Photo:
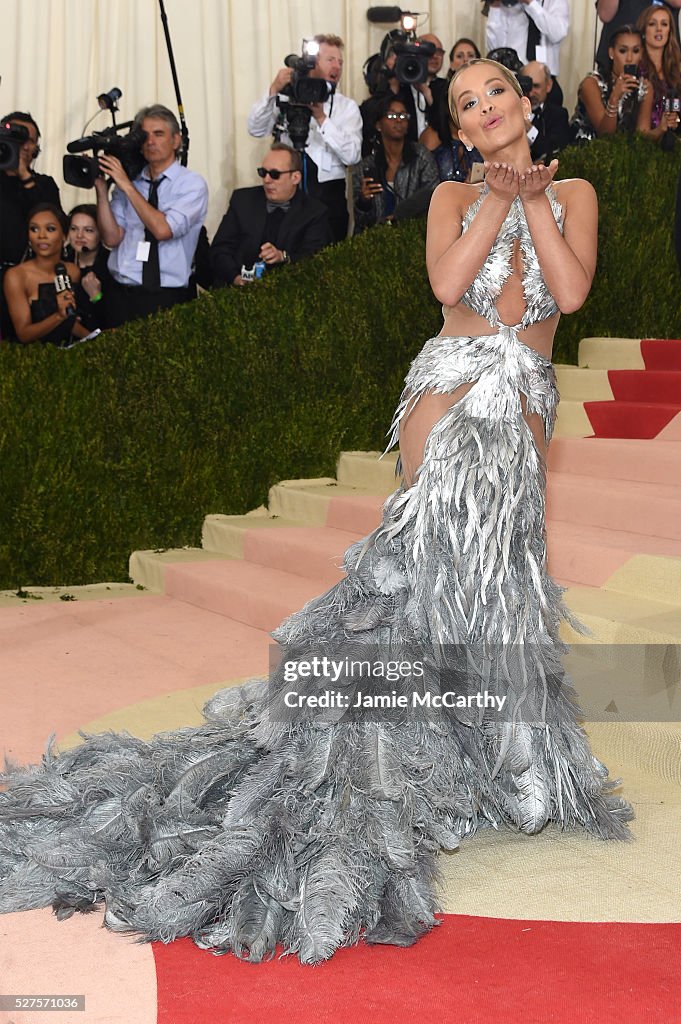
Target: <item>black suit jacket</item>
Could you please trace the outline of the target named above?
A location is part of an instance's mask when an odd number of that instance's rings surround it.
[[[569,115],[566,108],[545,102],[541,110],[535,111],[533,123],[538,130],[538,134],[531,146],[531,154],[533,161],[543,161],[548,165],[554,154],[566,147],[570,141]]]
[[[262,186],[234,190],[229,205],[211,245],[211,264],[215,285],[231,284],[240,272],[243,265],[250,268],[257,260],[263,242],[269,242],[286,251],[292,263],[314,253],[332,241],[328,220],[328,208],[321,202],[300,191],[294,195],[290,207],[283,217],[274,238],[264,238],[267,214],[266,197]]]

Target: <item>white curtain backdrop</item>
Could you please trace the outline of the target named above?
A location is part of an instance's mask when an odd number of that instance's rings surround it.
[[[207,225],[212,237],[233,188],[257,183],[256,168],[268,144],[248,136],[245,123],[251,104],[267,88],[287,52],[300,52],[301,38],[320,32],[338,33],[345,41],[345,68],[341,90],[361,103],[366,94],[361,68],[367,56],[376,51],[389,26],[371,25],[366,18],[367,4],[355,0],[166,0],[165,4],[190,138],[189,167],[205,176],[211,191]],[[97,109],[96,96],[116,85],[123,91],[119,120],[129,120],[141,106],[158,101],[177,111],[158,0],[2,0],[0,43],[0,115],[15,109],[30,111],[42,129],[42,151],[35,169],[52,175],[61,187],[63,208],[94,200],[94,192],[63,185],[61,162],[66,142],[80,137],[83,126]],[[484,24],[479,0],[419,0],[402,8],[418,7],[423,13],[419,31],[437,33],[447,51],[459,36],[471,36],[484,52]],[[574,106],[577,84],[592,65],[595,16],[593,0],[571,0],[572,29],[561,50],[561,81],[570,113]],[[106,128],[109,115],[101,112],[90,128]]]

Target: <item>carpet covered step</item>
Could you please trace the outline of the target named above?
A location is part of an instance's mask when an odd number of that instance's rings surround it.
[[[593,477],[561,473],[548,473],[547,518],[549,522],[557,520],[586,525],[677,540],[681,540],[681,488],[673,485],[614,480],[598,480]]]
[[[578,354],[578,366],[591,369],[636,369],[681,371],[681,339],[644,339],[591,337],[583,339],[580,343]]]
[[[595,434],[600,437],[643,439],[651,439],[657,437],[681,412],[681,396],[677,405],[659,402],[639,402],[625,401],[585,402],[584,407]]]
[[[569,473],[606,479],[614,479],[681,485],[681,441],[670,441],[610,438],[574,438],[554,437],[549,448],[548,459],[549,470],[558,473]]]
[[[681,371],[681,339],[647,339],[641,341],[641,350],[645,365],[647,370],[672,370]]]
[[[607,370],[608,382],[615,400],[624,402],[666,404],[679,407],[681,403],[681,370],[647,370]],[[588,373],[593,371],[583,371]]]

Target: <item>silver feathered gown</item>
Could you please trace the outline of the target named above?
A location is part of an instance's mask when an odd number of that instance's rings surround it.
[[[503,714],[477,709],[320,716],[310,711],[281,715],[281,694],[290,689],[282,674],[219,693],[204,709],[205,724],[142,741],[127,735],[102,734],[57,757],[49,750],[39,766],[8,772],[0,799],[0,910],[7,912],[53,904],[60,917],[105,900],[107,926],[165,942],[188,934],[202,947],[256,961],[272,956],[277,944],[311,964],[358,940],[408,945],[436,923],[436,855],[482,827],[506,826],[533,834],[551,820],[566,829],[577,825],[602,838],[626,838],[629,806],[612,795],[606,768],[592,756],[561,666],[561,590],[546,573],[543,467],[521,409],[540,413],[549,439],[558,400],[552,364],[520,341],[516,331],[557,311],[540,271],[520,202],[516,200],[480,273],[463,300],[498,328],[487,337],[434,337],[411,365],[392,431],[396,443],[403,418],[426,391],[451,392],[463,383],[476,383],[431,429],[417,482],[387,499],[380,528],[346,552],[346,578],[284,622],[274,634],[289,658],[355,649],[419,651],[427,667],[427,686],[487,691],[506,698]],[[515,238],[523,255],[526,314],[515,328],[500,324],[494,301],[509,274]],[[413,681],[405,678],[391,687],[406,694]],[[561,208],[551,194],[554,215],[560,226]],[[483,196],[463,221],[467,230]]]

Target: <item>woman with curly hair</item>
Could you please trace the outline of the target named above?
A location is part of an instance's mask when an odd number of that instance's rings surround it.
[[[653,139],[659,139],[669,130],[675,130],[679,123],[679,115],[669,111],[665,112],[665,100],[671,96],[681,94],[681,51],[674,22],[668,7],[657,4],[652,4],[646,8],[638,19],[637,26],[642,33],[644,44],[641,62],[641,73],[648,81],[650,86],[640,105],[638,129]]]

